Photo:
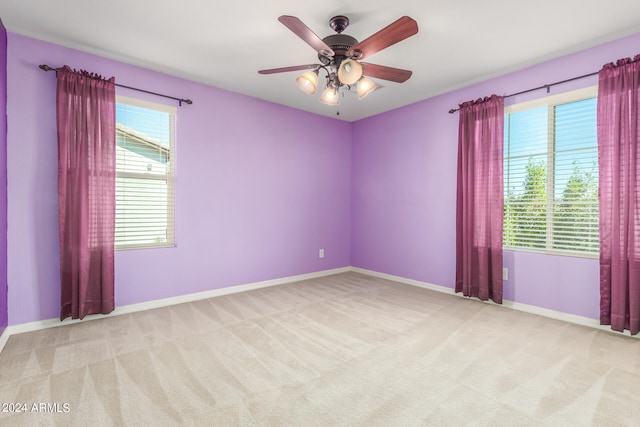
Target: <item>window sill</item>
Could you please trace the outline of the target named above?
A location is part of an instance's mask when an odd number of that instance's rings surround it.
[[[115,246],[115,251],[141,250],[164,249],[169,248],[174,248],[178,246],[174,243],[166,243],[168,244],[156,245],[147,245],[125,246]]]
[[[562,256],[580,258],[595,259],[599,259],[599,253],[585,253],[569,251],[553,250],[539,250],[527,248],[511,247],[503,246],[503,251],[515,252],[519,252],[543,255]]]

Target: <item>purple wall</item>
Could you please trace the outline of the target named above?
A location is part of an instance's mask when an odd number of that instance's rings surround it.
[[[177,115],[176,248],[163,249],[116,251],[116,302],[119,306],[242,284],[336,268],[350,265],[350,194],[351,124],[314,115],[18,35],[9,32],[8,61],[9,148],[8,152],[9,202],[9,321],[11,325],[58,317],[59,293],[59,257],[57,227],[57,149],[55,115],[55,75],[37,69],[42,62],[56,67],[66,64],[116,78],[122,84],[194,99],[194,105],[179,107]],[[121,94],[143,98],[158,102],[171,102],[136,92],[117,90]],[[332,135],[347,135],[343,140],[326,137],[328,128],[334,129]],[[318,259],[319,248],[325,249],[325,259]]]
[[[56,66],[67,64],[117,78],[123,84],[195,99],[193,105],[179,108],[177,120],[176,248],[116,252],[116,297],[118,306],[350,265],[453,288],[455,265],[455,201],[458,116],[446,112],[461,102],[494,93],[506,94],[598,70],[606,62],[638,53],[640,34],[516,72],[351,124],[295,110],[11,33],[8,37],[8,101],[9,119],[8,146],[8,281],[9,285],[8,320],[10,325],[58,317],[57,156],[55,122],[55,77],[36,68],[41,62]],[[506,251],[505,266],[509,268],[509,280],[505,282],[505,299],[593,318],[598,318],[598,260]],[[595,84],[595,77],[553,88],[554,93]],[[508,99],[510,104],[546,95],[540,92]],[[328,126],[346,137],[342,140],[325,139]],[[160,102],[164,100],[119,89],[120,93]],[[318,248],[325,248],[326,259],[318,259]]]
[[[7,33],[0,19],[0,335],[3,332],[8,324],[8,309],[7,262],[7,114]]]
[[[453,288],[455,277],[455,208],[458,114],[448,115],[448,110],[465,101],[496,93],[503,95],[597,71],[607,62],[640,53],[640,33],[632,36],[458,90],[380,115],[356,122],[353,129],[352,174],[352,236],[351,261],[354,266]],[[504,299],[592,318],[599,317],[598,260],[517,252],[506,252],[504,264],[509,270],[509,280],[504,283]],[[597,76],[552,88],[552,94],[597,84]],[[547,95],[544,90],[504,100],[507,105]]]

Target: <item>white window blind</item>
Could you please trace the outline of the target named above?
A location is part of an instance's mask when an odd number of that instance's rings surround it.
[[[174,178],[175,156],[174,142],[175,108],[164,105],[118,96],[116,110],[116,227],[115,244],[117,249],[174,246]]]
[[[598,208],[598,177],[596,124],[597,88],[588,89],[548,98],[544,100],[507,108],[505,116],[505,142],[504,165],[505,192],[503,245],[507,247],[552,253],[594,256],[599,253]]]

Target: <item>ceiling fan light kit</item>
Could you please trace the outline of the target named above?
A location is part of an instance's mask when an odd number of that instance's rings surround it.
[[[296,81],[300,90],[309,95],[314,95],[316,92],[318,80],[318,69],[310,71],[303,74],[296,78]]]
[[[411,71],[379,65],[359,62],[361,60],[418,33],[418,27],[416,21],[405,15],[361,42],[351,36],[342,33],[349,26],[349,18],[341,15],[332,17],[328,25],[337,33],[321,39],[298,18],[284,15],[277,19],[304,41],[316,50],[320,64],[301,65],[274,69],[260,70],[259,74],[270,74],[301,70],[310,70],[297,77],[296,81],[300,90],[309,95],[314,95],[317,90],[319,71],[323,70],[326,74],[325,89],[320,98],[320,102],[333,106],[338,105],[340,89],[344,87],[348,91],[355,87],[359,100],[379,87],[370,77],[401,83],[407,80],[411,75]]]
[[[362,77],[358,83],[357,90],[358,98],[361,99],[365,97],[368,94],[374,91],[378,86],[377,84],[370,79],[366,77]]]
[[[347,59],[342,61],[339,67],[338,72],[338,79],[342,84],[351,85],[357,82],[361,78],[363,71],[362,65],[358,62],[352,59]]]
[[[338,105],[339,101],[338,92],[336,89],[331,87],[327,87],[323,92],[322,97],[321,95],[320,102],[321,102],[325,104],[333,106]]]

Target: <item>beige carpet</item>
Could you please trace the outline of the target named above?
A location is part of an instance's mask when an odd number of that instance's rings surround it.
[[[640,340],[353,273],[334,276],[12,336],[0,356],[0,402],[5,410],[16,410],[15,404],[26,404],[27,413],[0,412],[0,425],[115,425],[378,426],[531,426],[640,425]]]

